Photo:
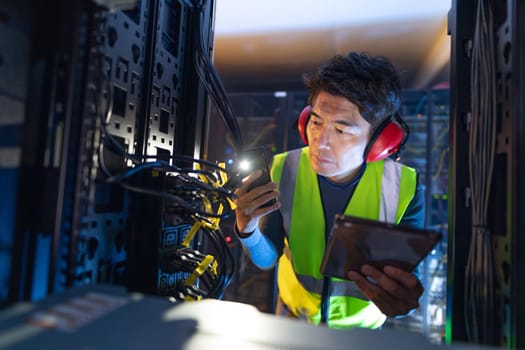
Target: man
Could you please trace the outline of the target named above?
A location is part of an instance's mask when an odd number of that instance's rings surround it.
[[[424,217],[423,192],[414,170],[388,159],[368,159],[371,147],[382,136],[379,132],[400,107],[400,79],[394,67],[386,58],[352,52],[345,56],[335,56],[319,68],[315,74],[305,76],[305,83],[309,91],[309,104],[303,137],[309,146],[274,156],[271,170],[272,182],[247,191],[249,184],[262,174],[258,170],[245,178],[242,185],[236,192],[236,232],[255,265],[267,270],[278,263],[277,283],[279,288],[278,311],[306,319],[315,324],[324,323],[331,327],[340,328],[356,326],[374,328],[381,326],[387,317],[405,315],[417,307],[424,288],[415,275],[389,265],[381,271],[368,265],[362,266],[360,273],[348,272],[348,282],[321,276],[319,270],[327,238],[336,213],[344,214],[422,228]],[[397,174],[391,186],[386,184],[392,173]],[[269,206],[261,205],[278,198],[277,202]],[[390,211],[390,219],[383,214]]]

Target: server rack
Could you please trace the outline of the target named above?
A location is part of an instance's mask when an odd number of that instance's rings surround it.
[[[502,346],[513,349],[523,347],[525,343],[522,333],[523,323],[523,260],[521,252],[523,248],[523,187],[520,180],[523,174],[523,100],[523,43],[524,25],[517,20],[524,14],[525,8],[522,1],[509,0],[504,2],[490,1],[453,1],[449,18],[449,29],[452,40],[451,74],[451,155],[449,265],[449,304],[447,308],[447,342],[461,341]],[[488,209],[479,220],[474,208],[481,200],[473,195],[482,186]],[[490,149],[486,148],[487,143],[472,143],[472,136],[481,132],[487,135],[480,141],[494,140]],[[480,155],[487,157],[488,161],[480,167],[469,166],[469,161],[476,165]],[[475,257],[483,257],[484,264],[473,264]],[[482,183],[480,176],[489,176],[492,180]],[[489,121],[492,126],[478,124],[480,120]],[[478,61],[480,52],[486,57],[482,62]],[[476,51],[480,45],[486,45],[482,51]],[[479,106],[491,106],[489,112]]]
[[[161,197],[130,190],[135,187],[168,191],[173,184],[167,171],[152,168],[142,172],[131,180],[127,188],[114,179],[146,162],[164,162],[174,166],[176,155],[199,159],[203,127],[208,107],[206,91],[195,70],[195,50],[203,48],[209,56],[213,56],[213,39],[214,1],[148,0],[103,3],[118,4],[108,8],[94,1],[69,1],[55,0],[43,3],[38,1],[25,2],[7,1],[1,4],[0,43],[11,45],[16,58],[2,45],[0,67],[2,74],[0,99],[6,110],[0,128],[3,135],[15,130],[15,136],[6,144],[2,143],[1,184],[3,214],[0,257],[8,263],[2,265],[2,302],[7,304],[20,300],[36,300],[71,287],[88,284],[105,283],[125,285],[132,290],[169,296],[185,275],[177,272],[164,273],[158,265],[163,250],[183,240],[189,224],[182,216],[165,214],[174,205]],[[13,152],[18,156],[9,165],[5,163]],[[198,238],[191,244],[200,244]]]

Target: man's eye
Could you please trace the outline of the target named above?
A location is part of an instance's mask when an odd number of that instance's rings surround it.
[[[359,132],[359,131],[358,127],[350,126],[344,126],[346,127],[342,127],[336,128],[336,132],[339,134],[355,134]]]

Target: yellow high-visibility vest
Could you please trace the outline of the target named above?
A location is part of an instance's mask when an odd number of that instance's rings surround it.
[[[279,262],[277,278],[280,298],[297,317],[306,317],[314,324],[320,323],[320,306],[323,283],[320,267],[325,249],[325,221],[317,175],[313,171],[310,164],[308,146],[304,148],[276,155],[272,164],[271,175],[274,182],[278,183],[280,193],[281,209],[286,237],[286,245]],[[368,219],[399,223],[416,191],[416,173],[414,169],[388,159],[380,161],[368,163],[351,199],[346,208],[344,214]],[[330,293],[328,327],[341,328],[356,326],[371,328],[376,328],[383,324],[386,318],[375,305],[362,294],[353,282],[332,278],[332,289]]]

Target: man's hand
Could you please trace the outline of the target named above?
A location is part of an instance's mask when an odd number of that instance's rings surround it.
[[[420,282],[415,275],[398,268],[391,266],[387,266],[381,271],[369,265],[362,265],[360,273],[349,271],[347,275],[350,280],[353,280],[363,293],[386,315],[390,317],[405,315],[419,306],[419,299],[423,293],[424,289]]]
[[[246,190],[250,184],[263,174],[261,170],[256,170],[248,176],[244,178],[242,184],[234,193],[236,197],[235,201],[236,205],[235,211],[237,228],[240,233],[246,233],[254,231],[257,226],[259,218],[276,210],[280,207],[280,202],[277,202],[267,207],[260,207],[264,204],[278,197],[279,193],[276,189],[277,185],[272,182],[254,188],[248,192]]]

